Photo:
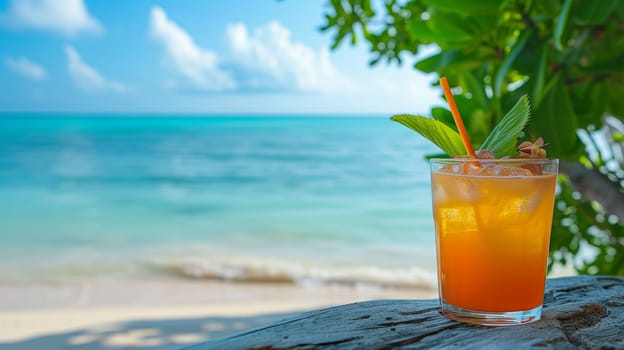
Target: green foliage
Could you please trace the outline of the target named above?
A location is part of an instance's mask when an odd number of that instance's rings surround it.
[[[466,150],[463,144],[461,137],[458,132],[449,126],[454,122],[451,115],[444,110],[437,109],[432,112],[435,119],[405,114],[395,115],[391,119],[415,131],[432,142],[448,155],[453,156],[466,155]],[[490,133],[479,149],[492,151],[497,158],[517,155],[516,149],[518,137],[521,132],[530,118],[530,107],[527,95],[521,97],[518,101],[512,108]]]
[[[585,24],[602,24],[616,8],[619,4],[621,7],[621,2],[617,0],[601,0],[599,1],[584,1],[576,3],[577,9],[575,12],[575,20]]]
[[[558,75],[553,78],[546,94],[542,97],[542,101],[538,107],[534,110],[535,121],[529,125],[527,129],[528,135],[541,136],[549,143],[548,150],[550,156],[555,156],[561,159],[573,161],[581,154],[583,150],[582,145],[577,136],[576,131],[578,127],[577,120],[565,118],[565,116],[574,115],[571,99],[567,90],[563,84],[562,77]]]
[[[460,135],[455,131],[442,122],[434,119],[418,116],[404,114],[402,115],[396,115],[391,118],[394,121],[398,122],[415,131],[432,142],[449,155],[454,156],[465,155],[466,151],[463,145]]]
[[[568,20],[570,9],[572,4],[572,0],[565,0],[565,1],[559,14],[556,19],[555,24],[555,29],[553,33],[553,40],[555,48],[559,51],[563,51],[564,47],[562,43],[562,38],[564,30]]]
[[[386,0],[381,7],[368,0],[332,0],[322,30],[335,32],[332,48],[338,48],[349,36],[352,46],[361,38],[369,45],[372,66],[381,62],[401,64],[403,55],[415,56],[425,44],[439,48],[438,52],[415,63],[414,68],[424,72],[445,76],[458,93],[455,98],[474,146],[482,145],[489,133],[521,96],[529,95],[533,104],[532,117],[519,141],[544,137],[549,156],[600,168],[600,161],[591,162],[577,130],[596,130],[602,127],[604,115],[624,116],[624,0],[404,0]],[[600,222],[601,215],[593,214],[571,217],[573,210],[567,208],[565,214],[556,213],[553,223],[553,258],[581,252],[583,247],[596,247],[594,258],[576,265],[578,272],[623,274],[624,239],[604,240],[592,238],[607,235],[622,237],[624,230],[621,224]],[[567,192],[566,182],[562,182],[559,202],[563,201],[566,207],[585,213],[601,207],[597,201],[582,201]],[[432,110],[433,117],[453,129],[451,114],[444,108],[437,107]],[[621,169],[608,175],[624,183]],[[574,233],[568,219],[575,219],[578,233]],[[556,243],[560,237],[566,244]],[[485,145],[491,147],[489,139]]]
[[[492,151],[496,158],[501,158],[507,156],[515,156],[518,152],[516,148],[518,144],[517,141],[520,134],[530,118],[530,109],[528,97],[524,94],[512,108],[494,128],[479,149]]]
[[[572,264],[578,272],[585,274],[597,274],[624,275],[624,225],[615,218],[604,212],[597,203],[582,199],[573,191],[567,178],[563,177],[559,182],[560,193],[557,198],[553,221],[556,223],[553,227],[550,251],[549,269],[556,263],[563,265]],[[586,254],[577,258],[583,248]]]
[[[566,94],[572,108],[565,107],[565,115],[559,111],[553,118],[559,121],[563,118],[572,127],[602,126],[601,117],[606,114],[624,115],[624,66],[620,63],[624,57],[624,2],[611,0],[593,1],[569,0],[485,0],[475,1],[453,0],[435,0],[387,1],[382,8],[373,8],[370,0],[335,0],[331,2],[334,9],[326,14],[327,21],[321,29],[336,32],[333,47],[337,47],[349,36],[356,38],[361,35],[370,45],[372,56],[371,65],[384,60],[390,63],[402,63],[401,55],[417,53],[422,45],[434,44],[441,49],[439,53],[426,57],[415,63],[415,68],[424,72],[447,76],[450,82],[461,89],[461,95],[476,103],[461,109],[464,116],[478,115],[482,120],[468,130],[477,146],[484,140],[483,121],[487,124],[487,132],[498,122],[520,95],[529,94],[534,104],[535,113],[532,130],[542,132],[550,122],[541,120],[547,111],[560,110],[557,106],[544,106],[544,114],[538,109],[546,98],[556,99]],[[566,129],[548,149],[550,155],[564,159],[576,159],[584,152],[576,134]]]

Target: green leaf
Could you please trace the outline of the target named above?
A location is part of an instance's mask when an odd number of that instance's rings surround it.
[[[488,109],[489,103],[485,91],[483,87],[483,83],[478,80],[475,73],[467,70],[464,74],[460,76],[460,80],[462,88],[472,95],[473,99],[477,102],[480,108],[484,109]]]
[[[559,13],[560,9],[560,0],[542,0],[538,1],[534,1],[534,5],[536,9],[536,12],[548,18],[554,17]]]
[[[465,155],[466,151],[463,145],[460,135],[442,122],[429,118],[405,114],[402,114],[391,117],[391,120],[398,122],[415,131],[432,142],[449,155],[454,156]]]
[[[457,129],[453,118],[451,113],[448,109],[441,107],[432,107],[431,112],[431,114],[434,119],[439,121],[445,124],[455,131],[457,131]]]
[[[433,31],[428,24],[428,21],[417,19],[413,19],[409,24],[409,28],[411,33],[413,37],[421,41],[428,42],[445,41],[447,38],[443,35],[441,35]]]
[[[440,37],[446,39],[442,41],[459,42],[467,42],[473,39],[474,34],[472,28],[470,27],[466,18],[455,13],[440,11],[431,12],[431,17],[427,22],[428,25],[432,32],[436,33]]]
[[[483,64],[483,59],[477,56],[473,53],[467,53],[457,50],[447,50],[428,57],[416,62],[414,66],[416,69],[426,73],[438,72],[446,69],[453,70],[466,70],[478,67]]]
[[[556,20],[555,27],[553,34],[553,41],[557,50],[562,51],[563,47],[561,40],[567,23],[570,10],[572,2],[572,0],[566,0]]]
[[[460,25],[463,21],[459,16],[448,13],[437,13],[428,20],[422,20],[418,19],[412,20],[409,24],[409,29],[413,38],[423,42],[435,42],[438,46],[446,48],[455,47],[462,47],[473,38],[469,28]]]
[[[612,87],[608,90],[609,104],[609,111],[612,115],[619,116],[621,119],[624,115],[624,98],[621,97],[624,96],[624,86],[620,85],[618,86]]]
[[[561,73],[552,78],[554,82],[552,87],[544,97],[539,107],[533,110],[533,116],[531,122],[527,127],[528,135],[535,137],[541,136],[548,145],[546,148],[549,157],[555,157],[565,160],[576,161],[583,150],[582,144],[577,134],[578,125],[577,116],[572,106],[572,102],[568,90],[565,85]]]
[[[495,96],[501,96],[502,89],[504,80],[507,76],[511,67],[511,66],[516,58],[522,50],[526,43],[529,37],[532,33],[532,31],[526,31],[519,37],[510,53],[506,56],[502,63],[500,68],[497,72],[495,79],[494,86],[494,92]]]
[[[574,88],[569,88],[570,98],[576,117],[578,128],[585,128],[591,125],[597,128],[601,127],[603,116],[608,113],[609,99],[609,91],[612,85],[607,81],[597,81],[580,84]],[[619,98],[621,99],[621,94]]]
[[[616,8],[616,13],[619,15],[620,19],[624,19],[624,2],[620,2],[618,6]]]
[[[463,0],[423,0],[424,3],[436,8],[442,9],[448,11],[452,11],[460,13],[485,14],[488,13],[497,13],[500,7],[501,1],[499,0],[473,0],[469,1]]]
[[[582,1],[577,3],[578,5],[573,12],[574,12],[574,17],[580,22],[588,24],[600,24],[606,20],[608,16],[612,13],[620,2],[620,0],[599,0],[597,1]]]
[[[535,77],[535,82],[533,85],[533,93],[532,100],[536,108],[540,103],[543,96],[543,92],[545,83],[545,79],[547,67],[548,57],[548,46],[546,42],[542,48],[542,52],[539,65]]]
[[[491,132],[481,146],[480,149],[486,149],[492,151],[497,158],[514,155],[516,152],[516,147],[518,136],[530,118],[530,107],[528,97],[524,94],[496,126]]]

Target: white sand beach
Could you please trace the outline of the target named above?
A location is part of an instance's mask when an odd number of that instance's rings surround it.
[[[195,343],[266,324],[285,317],[291,313],[363,300],[386,298],[435,298],[435,291],[429,290],[342,286],[300,286],[288,284],[231,283],[215,281],[153,278],[120,280],[98,279],[69,282],[6,284],[0,286],[0,349],[116,349],[120,348],[145,349],[176,349]]]

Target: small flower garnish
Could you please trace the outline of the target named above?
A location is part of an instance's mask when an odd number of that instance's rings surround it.
[[[533,142],[527,141],[522,142],[518,147],[520,153],[520,157],[525,158],[546,158],[547,154],[546,151],[542,147],[546,146],[543,139],[540,137]]]
[[[488,150],[479,150],[475,151],[475,157],[478,159],[495,159],[494,153],[492,151]]]

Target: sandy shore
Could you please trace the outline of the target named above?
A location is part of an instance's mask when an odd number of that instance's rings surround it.
[[[0,284],[0,349],[107,349],[124,347],[158,349],[177,349],[185,345],[202,341],[245,329],[259,326],[282,318],[291,313],[363,300],[387,298],[435,298],[435,291],[430,290],[378,288],[345,286],[299,286],[286,284],[227,283],[223,282],[175,279],[152,279],[96,280],[86,281],[35,283]]]

